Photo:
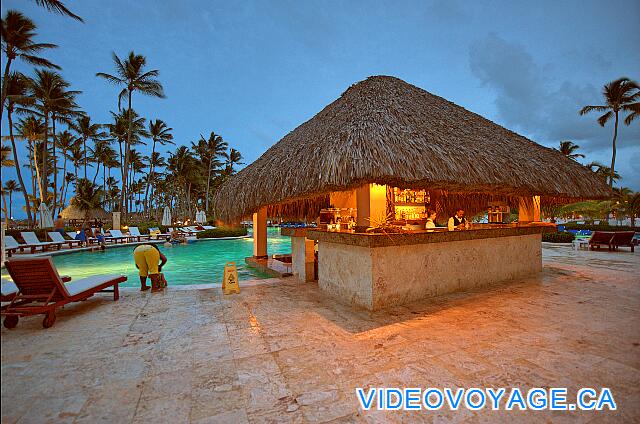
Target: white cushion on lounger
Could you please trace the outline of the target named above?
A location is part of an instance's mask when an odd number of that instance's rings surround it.
[[[1,292],[2,296],[7,296],[12,294],[16,294],[18,293],[18,289],[16,285],[11,281],[3,279],[1,281]]]
[[[106,282],[117,278],[121,276],[117,274],[111,274],[109,275],[98,275],[84,278],[64,284],[65,287],[69,295],[72,296],[83,292],[89,290]]]

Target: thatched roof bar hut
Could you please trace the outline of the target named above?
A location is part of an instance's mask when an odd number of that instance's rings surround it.
[[[427,188],[435,193],[511,197],[542,196],[543,201],[559,202],[585,198],[606,198],[611,194],[605,183],[590,170],[553,149],[542,146],[483,117],[444,99],[394,77],[375,76],[353,85],[336,100],[270,148],[257,160],[224,183],[214,199],[218,218],[231,220],[250,215],[265,205],[290,215],[312,215],[331,192],[352,190],[369,182],[402,188]]]

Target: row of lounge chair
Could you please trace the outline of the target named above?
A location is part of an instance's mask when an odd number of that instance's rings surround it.
[[[3,325],[7,328],[14,328],[18,323],[20,317],[44,314],[43,327],[48,328],[54,324],[56,319],[56,310],[71,302],[83,301],[99,292],[112,292],[114,301],[119,299],[119,284],[127,280],[125,275],[103,275],[93,276],[72,281],[71,277],[59,275],[50,257],[41,258],[26,258],[12,259],[4,262],[13,281],[2,279],[0,301],[9,303],[2,306],[0,312],[4,319]]]
[[[620,231],[616,232],[604,231],[594,231],[588,241],[590,249],[599,248],[602,246],[607,246],[609,250],[616,250],[620,247],[630,247],[632,253],[634,252],[635,242],[635,231]]]
[[[77,232],[67,232],[68,240],[62,234],[56,231],[46,233],[51,241],[40,241],[34,232],[20,232],[21,236],[25,243],[20,243],[12,236],[6,235],[4,239],[7,254],[10,258],[16,252],[23,252],[36,253],[38,250],[43,252],[53,250],[58,250],[65,245],[71,248],[75,246],[83,246],[84,241],[77,239]],[[105,235],[105,243],[117,243],[138,242],[151,239],[151,235],[142,235],[137,227],[129,227],[129,234],[123,234],[121,230],[109,230],[109,235]],[[88,244],[93,244],[98,242],[97,238],[91,237],[85,242]]]

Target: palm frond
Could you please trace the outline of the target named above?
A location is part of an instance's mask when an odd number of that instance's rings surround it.
[[[612,111],[608,111],[608,112],[598,118],[597,122],[598,122],[600,126],[604,127],[605,125],[612,116],[614,116],[614,112]]]
[[[63,15],[68,16],[81,22],[84,22],[82,18],[77,15],[73,13],[66,7],[62,1],[58,0],[35,0],[36,3],[41,6],[46,8],[49,11]]]
[[[31,55],[24,54],[20,54],[20,57],[27,62],[34,65],[46,68],[58,69],[59,70],[63,68],[53,63],[46,59]]]

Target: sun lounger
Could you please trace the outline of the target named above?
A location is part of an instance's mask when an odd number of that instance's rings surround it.
[[[634,231],[623,231],[619,232],[615,232],[613,237],[611,241],[611,246],[615,251],[620,247],[630,247],[632,253],[634,250],[634,246],[633,241],[635,233]]]
[[[589,245],[591,249],[595,248],[599,249],[601,245],[606,245],[610,251],[612,248],[611,242],[614,236],[614,232],[604,231],[594,231],[589,241]]]
[[[34,232],[21,232],[21,235],[25,242],[30,245],[42,246],[46,250],[51,249],[49,248],[54,248],[59,250],[62,244],[54,242],[42,242],[39,240]]]
[[[1,283],[0,302],[8,302],[12,300],[18,292],[18,288],[12,281],[2,278]]]
[[[217,227],[206,225],[202,227],[206,230],[211,230],[216,228]]]
[[[117,243],[119,242],[123,242],[123,243],[131,241],[136,239],[135,237],[126,236],[122,234],[121,230],[110,229],[109,231],[111,235],[112,236],[105,237],[105,241],[109,241]]]
[[[143,240],[148,240],[152,237],[149,235],[145,235],[141,234],[138,228],[139,227],[129,227],[129,234],[134,237],[137,237],[138,241]]]
[[[17,251],[23,252],[26,249],[30,250],[30,253],[35,253],[36,249],[40,248],[43,252],[45,249],[45,247],[39,244],[37,245],[25,244],[21,244],[16,241],[14,237],[9,235],[5,235],[4,239],[5,243],[5,251],[7,252],[7,256],[11,258],[11,255]]]
[[[48,328],[52,326],[56,319],[56,309],[69,303],[86,300],[98,292],[113,292],[114,300],[118,300],[119,296],[118,284],[127,280],[125,275],[106,275],[84,278],[64,284],[65,278],[59,275],[50,257],[29,259],[13,259],[6,262],[6,266],[9,273],[18,289],[17,293],[9,305],[2,309],[1,313],[4,317],[4,327],[13,329],[17,324],[20,317],[44,314],[43,327]],[[107,289],[113,287],[112,291]]]
[[[81,246],[82,242],[79,240],[70,240],[64,239],[64,238],[61,233],[55,231],[53,232],[48,232],[49,238],[54,242],[64,244],[68,244],[70,249],[71,248],[75,245]]]

